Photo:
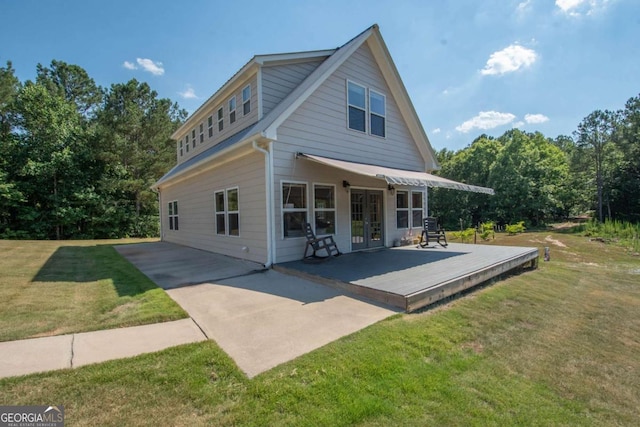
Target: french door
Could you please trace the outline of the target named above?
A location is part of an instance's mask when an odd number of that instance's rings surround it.
[[[377,190],[371,190],[351,189],[351,234],[352,250],[356,250],[380,247],[384,246],[383,191]]]

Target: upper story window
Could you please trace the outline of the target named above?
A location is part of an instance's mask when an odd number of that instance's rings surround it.
[[[236,121],[236,99],[235,95],[228,101],[229,117],[229,123],[232,124]]]
[[[194,149],[196,146],[196,130],[195,127],[192,131],[192,143]]]
[[[183,140],[180,140],[179,143],[179,155],[182,156],[183,156]]]
[[[352,82],[348,82],[348,127],[351,129],[366,132],[366,88]]]
[[[377,136],[384,137],[386,136],[386,100],[385,96],[372,90],[369,90],[369,95],[370,103],[369,101],[370,113],[370,133]]]
[[[223,109],[221,106],[218,110],[217,114],[218,124],[218,129],[220,133],[223,129],[224,127],[223,119],[224,119],[223,113]]]
[[[251,101],[250,103],[251,95],[251,86],[247,85],[242,91],[243,111],[243,115],[246,115],[250,113],[251,109]]]
[[[199,139],[200,143],[203,143],[204,141],[204,126],[202,122],[199,126]]]
[[[189,140],[189,136],[188,133],[185,137],[185,145],[186,153],[188,153],[190,148]]]
[[[374,90],[347,80],[348,128],[362,132],[369,132],[369,134],[382,137],[386,137],[386,96]]]
[[[208,134],[209,138],[213,137],[213,116],[209,116],[208,119]]]

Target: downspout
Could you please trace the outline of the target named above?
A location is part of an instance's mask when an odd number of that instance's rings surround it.
[[[265,177],[266,213],[267,227],[266,231],[267,243],[267,259],[264,265],[265,268],[270,268],[273,264],[275,257],[275,243],[273,239],[274,213],[273,190],[273,170],[272,168],[273,162],[272,141],[269,141],[268,146],[266,150],[258,146],[257,141],[253,139],[252,146],[255,150],[264,154],[265,158]]]

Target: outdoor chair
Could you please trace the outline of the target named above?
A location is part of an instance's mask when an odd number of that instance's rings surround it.
[[[430,239],[434,240],[443,247],[447,247],[448,244],[446,239],[445,230],[438,225],[437,218],[433,217],[427,217],[423,219],[424,223],[424,226],[419,243],[420,246],[424,248],[428,246]]]
[[[307,240],[304,255],[304,259],[307,260],[312,258],[324,260],[328,259],[332,256],[338,256],[341,254],[332,236],[316,237],[316,236],[312,229],[311,224],[307,223],[304,223],[305,236]]]

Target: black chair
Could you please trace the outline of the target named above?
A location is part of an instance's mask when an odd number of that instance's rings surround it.
[[[316,258],[317,259],[328,259],[332,256],[338,256],[341,254],[332,236],[328,236],[317,238],[312,229],[311,224],[307,223],[304,223],[305,236],[307,240],[304,255],[304,259]],[[320,257],[317,253],[325,253],[326,255]],[[311,253],[309,253],[309,249],[311,249]]]
[[[424,223],[424,227],[421,236],[420,240],[419,245],[424,248],[428,246],[430,239],[434,240],[443,247],[447,247],[448,245],[446,238],[445,230],[438,225],[437,218],[433,217],[427,217],[423,219]],[[444,244],[441,242],[444,241]]]

